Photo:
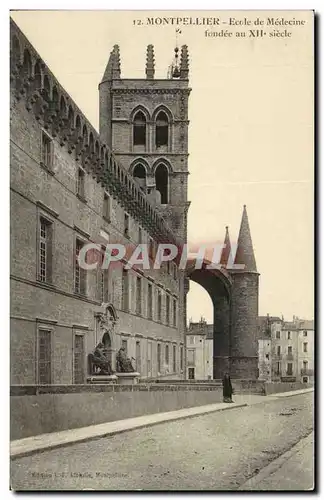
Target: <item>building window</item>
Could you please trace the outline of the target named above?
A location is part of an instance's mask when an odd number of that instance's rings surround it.
[[[127,341],[126,339],[122,339],[121,343],[121,347],[124,348],[126,357],[127,355]]]
[[[188,379],[193,379],[191,380],[195,379],[195,368],[188,368]]]
[[[167,146],[168,144],[168,133],[169,129],[168,118],[165,112],[164,111],[160,111],[157,116],[156,119],[156,134],[155,138],[156,142],[156,148],[158,148],[162,146]]]
[[[84,336],[76,334],[74,337],[74,384],[84,384]]]
[[[122,273],[122,308],[124,311],[128,311],[129,307],[129,279],[128,270],[127,270],[123,268]]]
[[[77,177],[77,196],[83,199],[85,198],[85,174],[84,170],[80,167],[78,168]]]
[[[158,290],[157,295],[157,317],[158,321],[162,322],[162,297],[161,292],[162,291]]]
[[[177,323],[177,303],[176,299],[173,299],[173,326],[176,327]]]
[[[149,377],[152,376],[152,342],[150,341],[148,341],[147,348],[148,348],[147,355],[147,374]]]
[[[48,169],[52,169],[53,161],[53,145],[52,140],[48,134],[42,130],[41,156],[41,159],[42,165],[46,167]]]
[[[151,319],[152,319],[153,315],[153,288],[151,284],[149,282],[148,284],[148,318]]]
[[[303,344],[303,352],[307,353],[308,351],[308,343],[306,342],[304,343]]]
[[[277,362],[276,365],[276,375],[280,375],[281,373],[281,366],[280,362]]]
[[[52,384],[51,361],[51,330],[40,329],[38,333],[38,384]]]
[[[157,369],[160,374],[161,372],[161,344],[157,344]]]
[[[142,111],[138,111],[135,116],[134,118],[133,127],[133,144],[136,145],[140,145],[145,146],[146,144],[146,119],[144,114]]]
[[[75,267],[75,293],[81,294],[84,295],[86,294],[86,270],[84,269],[79,266],[78,257],[80,252],[84,244],[82,240],[76,239],[76,246]]]
[[[281,346],[277,346],[277,355],[279,356],[281,353]]]
[[[293,365],[292,363],[288,363],[287,366],[287,375],[290,375],[290,377],[293,373]]]
[[[53,226],[52,222],[45,218],[41,216],[39,224],[39,242],[38,275],[38,279],[43,282],[52,282],[52,244]]]
[[[292,353],[292,346],[288,346],[288,355],[291,355]]]
[[[266,354],[265,357],[268,361],[269,359],[269,354]]]
[[[303,361],[303,370],[305,370],[305,372],[308,368],[308,361]]]
[[[111,204],[111,200],[110,196],[106,193],[104,193],[103,212],[103,217],[108,221],[110,221],[111,209],[110,211]]]
[[[177,372],[176,371],[176,347],[177,346],[173,345],[173,373]]]
[[[289,330],[287,333],[287,339],[290,340],[291,340],[291,333]]]
[[[140,341],[136,341],[136,371],[140,373],[141,373],[141,348]]]
[[[280,331],[276,331],[276,339],[280,339]]]
[[[307,331],[304,331],[303,334],[304,337],[307,337]]]
[[[142,286],[142,282],[140,277],[137,277],[136,280],[136,313],[140,315],[141,315],[142,311],[142,292],[141,288]]]
[[[169,325],[170,323],[170,297],[167,293],[166,298],[166,324]]]
[[[195,349],[188,349],[187,352],[187,361],[188,365],[194,365],[195,363]]]
[[[175,263],[174,261],[173,266],[173,276],[174,280],[177,280],[178,276],[178,269],[176,264]]]
[[[163,164],[158,165],[155,171],[155,175],[156,189],[160,194],[160,203],[163,204],[167,204],[168,202],[168,170],[166,166],[162,163]]]
[[[127,238],[129,235],[129,216],[126,212],[124,215],[124,234]]]
[[[169,346],[167,343],[165,346],[165,363],[168,367],[169,363]]]
[[[183,353],[184,355],[184,350],[183,346],[180,346],[180,370],[183,370],[184,364]]]

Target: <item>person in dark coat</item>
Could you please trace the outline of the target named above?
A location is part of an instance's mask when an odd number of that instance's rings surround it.
[[[233,391],[230,377],[228,373],[225,373],[223,379],[222,383],[223,385],[223,402],[230,403],[232,403],[233,402],[232,397]]]

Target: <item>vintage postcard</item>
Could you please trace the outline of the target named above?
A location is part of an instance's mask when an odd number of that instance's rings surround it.
[[[65,11],[10,11],[10,193],[11,197],[10,426],[11,490],[202,491],[305,491],[314,489],[314,387],[315,381],[314,268],[314,11],[277,11]]]

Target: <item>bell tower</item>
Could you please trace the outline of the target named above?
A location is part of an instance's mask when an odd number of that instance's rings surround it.
[[[173,63],[169,66],[166,79],[155,79],[155,58],[153,45],[147,45],[145,72],[142,79],[121,78],[119,46],[115,45],[111,53],[99,88],[100,104],[100,136],[111,148],[121,163],[133,176],[150,201],[165,219],[175,235],[186,242],[187,232],[187,213],[189,206],[187,199],[188,171],[188,100],[191,89],[189,87],[189,59],[187,46],[183,45],[180,49],[175,47]]]

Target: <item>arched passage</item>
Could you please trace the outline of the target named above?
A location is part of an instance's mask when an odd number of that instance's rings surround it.
[[[213,307],[213,379],[221,379],[225,371],[230,371],[230,340],[231,334],[230,330],[231,300],[231,279],[224,269],[207,269],[208,263],[206,260],[203,264],[201,269],[195,269],[193,262],[188,262],[187,269],[187,278],[201,286],[209,294]]]

